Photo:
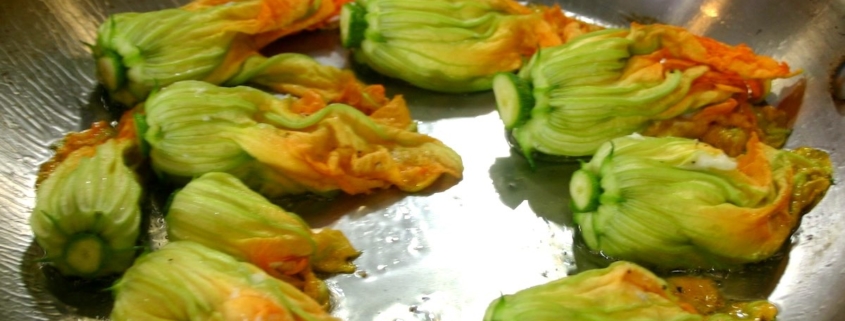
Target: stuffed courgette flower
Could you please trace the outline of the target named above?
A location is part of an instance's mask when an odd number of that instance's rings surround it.
[[[354,49],[355,59],[382,74],[404,80],[418,87],[444,92],[468,92],[490,90],[494,73],[515,70],[521,67],[524,58],[530,56],[540,47],[560,45],[563,29],[573,21],[564,17],[559,8],[531,9],[511,0],[358,0],[344,6],[341,13],[341,33],[344,46]],[[571,33],[581,29],[576,24],[566,30]]]
[[[721,110],[730,113],[739,105],[759,100],[765,95],[771,79],[792,76],[789,67],[770,58],[755,55],[745,46],[731,47],[706,38],[696,36],[680,28],[663,25],[634,25],[629,29],[610,29],[583,34],[560,46],[541,49],[517,75],[506,73],[497,75],[494,87],[500,117],[527,157],[536,151],[544,154],[564,156],[585,156],[593,154],[602,143],[614,138],[645,130],[652,122],[687,116],[705,107],[720,105]],[[745,130],[757,133],[752,120]],[[654,135],[661,135],[662,131],[655,131]]]
[[[159,250],[140,257],[137,261],[112,288],[115,294],[115,303],[110,318],[115,321],[132,320],[197,320],[280,320],[303,321],[337,321],[315,301],[291,285],[270,276],[254,265],[239,261],[228,255],[192,242],[180,241],[170,243]]]
[[[68,135],[52,160],[42,166],[36,191],[36,204],[29,221],[37,242],[46,251],[46,260],[54,265],[62,274],[89,278],[93,278],[122,272],[131,265],[135,257],[141,219],[140,203],[143,193],[139,179],[134,169],[140,162],[133,130],[120,129],[118,133],[104,122],[93,124],[92,129]]]
[[[352,273],[356,268],[350,261],[360,254],[340,231],[327,229],[314,233],[301,218],[280,208],[247,187],[236,178],[226,173],[208,173],[192,181],[175,195],[166,216],[167,227],[169,239],[192,241],[233,256],[237,259],[252,263],[271,275],[295,286],[322,304],[328,304],[328,291],[323,282],[315,277],[314,271],[326,273]]]
[[[187,81],[174,84],[152,95],[144,106],[149,130],[144,137],[151,146],[151,157],[153,168],[168,179],[182,182],[209,172],[227,172],[237,177],[249,186],[267,196],[309,192],[324,193],[339,190],[352,194],[366,193],[376,189],[394,186],[405,191],[418,191],[430,185],[443,174],[460,178],[463,169],[460,156],[436,139],[389,125],[392,118],[382,119],[377,112],[370,116],[346,105],[334,104],[310,113],[295,112],[294,108],[299,101],[291,97],[278,98],[258,90],[246,87],[224,88],[201,82]]]
[[[98,78],[108,91],[112,100],[131,106],[146,99],[151,91],[182,80],[198,80],[230,86],[248,84],[262,86],[285,93],[302,96],[313,91],[327,102],[341,102],[368,110],[377,108],[388,101],[381,86],[367,86],[359,82],[351,72],[320,64],[306,56],[295,54],[283,54],[267,58],[259,54],[259,49],[282,36],[322,25],[338,13],[344,0],[311,1],[307,0],[197,0],[184,7],[143,13],[121,13],[112,16],[99,27],[97,41],[92,50],[97,63]]]
[[[511,295],[504,295],[490,304],[483,321],[547,321],[558,320],[581,321],[657,321],[774,320],[778,310],[771,304],[765,301],[759,301],[733,304],[713,313],[709,311],[697,311],[693,302],[685,302],[673,291],[676,287],[636,264],[622,261],[611,264],[608,268],[592,270],[520,291]],[[713,296],[719,293],[708,293]]]
[[[798,224],[801,216],[822,197],[831,183],[832,169],[828,154],[808,147],[792,151],[778,150],[761,143],[754,137],[749,141],[746,154],[733,159],[711,146],[690,139],[666,137],[662,138],[628,136],[613,140],[601,146],[591,161],[573,174],[570,189],[573,201],[574,218],[587,245],[607,256],[665,269],[682,268],[728,268],[766,259],[780,250]]]

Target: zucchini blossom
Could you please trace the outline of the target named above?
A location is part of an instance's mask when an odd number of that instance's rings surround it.
[[[619,138],[603,144],[591,161],[573,174],[570,187],[574,218],[588,247],[612,258],[632,261],[663,269],[686,268],[730,268],[767,259],[779,251],[797,226],[801,216],[820,200],[831,183],[832,167],[827,153],[809,148],[800,148],[793,151],[780,150],[767,146],[754,137],[749,141],[746,154],[733,159],[720,150],[691,139],[669,137],[657,138],[636,135]]]
[[[181,241],[170,243],[159,250],[140,257],[137,261],[112,288],[115,294],[115,304],[110,316],[111,320],[256,320],[337,321],[315,301],[291,285],[270,276],[254,265],[239,261],[228,255],[192,242]]]
[[[777,313],[776,307],[769,302],[761,301],[738,303],[713,314],[697,310],[692,302],[687,302],[678,297],[674,291],[676,287],[645,269],[632,263],[622,261],[613,263],[607,268],[588,271],[523,290],[511,295],[505,295],[493,301],[488,308],[483,321],[547,321],[555,320],[584,321],[704,321],[774,320]]]
[[[197,0],[183,7],[142,13],[122,13],[111,16],[99,28],[96,44],[92,48],[97,67],[99,80],[107,90],[112,100],[131,106],[146,99],[153,90],[184,80],[198,80],[230,86],[246,84],[262,86],[285,93],[302,96],[311,89],[327,102],[341,102],[366,109],[372,109],[386,103],[382,86],[365,86],[357,80],[351,72],[320,64],[306,56],[295,54],[283,54],[267,58],[261,55],[258,50],[278,38],[296,32],[321,26],[338,13],[344,0],[303,1],[299,0]]]
[[[381,118],[380,110],[369,116],[347,105],[333,104],[308,114],[296,110],[299,100],[290,97],[280,98],[249,87],[224,88],[197,81],[185,81],[169,86],[151,96],[144,106],[149,127],[145,137],[151,146],[152,167],[167,179],[180,183],[209,172],[227,172],[237,177],[253,189],[269,197],[307,192],[324,193],[340,190],[350,194],[366,193],[375,189],[395,186],[405,191],[418,191],[427,187],[444,174],[459,178],[463,170],[460,156],[435,138],[391,126],[392,116]]]
[[[46,260],[50,262],[64,275],[93,278],[122,272],[131,265],[135,257],[141,219],[140,203],[143,192],[137,175],[134,170],[138,163],[136,142],[134,137],[115,136],[116,132],[103,121],[82,132],[69,134],[53,159],[42,166],[36,191],[36,204],[29,221],[37,243],[46,251]]]
[[[745,46],[730,47],[710,39],[696,36],[680,28],[663,25],[634,25],[629,29],[610,29],[592,32],[576,37],[563,45],[540,49],[518,74],[502,73],[496,76],[494,87],[500,117],[528,159],[534,152],[562,156],[587,156],[593,154],[601,144],[611,139],[643,131],[656,121],[688,116],[705,107],[728,103],[720,108],[729,112],[738,105],[762,99],[772,79],[792,76],[788,66],[767,57],[757,56]],[[750,125],[748,131],[757,130]]]
[[[360,254],[340,231],[325,229],[315,234],[301,218],[280,208],[247,187],[236,178],[226,173],[208,173],[192,181],[175,195],[169,208],[166,218],[169,239],[176,241],[183,240],[195,242],[230,255],[238,259],[252,263],[271,275],[294,285],[322,304],[328,303],[328,291],[323,282],[315,277],[313,270],[326,273],[353,273],[356,267],[349,261]]]
[[[367,65],[379,73],[406,81],[418,87],[443,92],[471,92],[491,89],[493,76],[498,72],[518,70],[524,59],[534,53],[538,47],[560,45],[562,35],[558,34],[558,25],[570,23],[558,7],[534,10],[511,0],[434,0],[418,1],[396,0],[358,0],[344,6],[341,12],[341,36],[344,46],[354,49],[354,57],[357,62]]]

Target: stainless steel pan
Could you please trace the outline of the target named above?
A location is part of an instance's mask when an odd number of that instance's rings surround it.
[[[487,304],[501,293],[509,293],[600,264],[584,253],[575,236],[568,204],[567,180],[575,165],[543,165],[532,171],[521,157],[512,155],[494,108],[492,94],[450,95],[429,93],[394,83],[387,88],[393,93],[405,93],[421,131],[441,139],[462,154],[466,167],[463,181],[444,181],[428,192],[408,195],[391,190],[358,197],[343,196],[331,201],[301,200],[285,204],[315,225],[340,227],[364,253],[357,261],[360,272],[331,278],[336,315],[347,320],[480,320]],[[84,129],[94,120],[110,117],[94,79],[94,64],[84,43],[93,43],[97,25],[113,12],[154,10],[178,5],[179,1],[5,0],[0,6],[0,264],[0,320],[71,320],[108,314],[110,295],[98,290],[103,284],[76,283],[59,277],[36,262],[41,254],[33,242],[27,219],[34,202],[34,183],[37,167],[51,155],[48,146],[68,131]],[[623,26],[632,20],[679,25],[730,44],[745,43],[760,53],[775,57],[803,70],[808,86],[788,147],[807,145],[830,151],[835,167],[835,182],[845,181],[845,111],[843,77],[833,75],[845,55],[845,0],[772,1],[742,0],[680,1],[672,0],[558,1],[566,10],[600,24]],[[845,320],[845,213],[845,195],[841,184],[833,186],[819,205],[803,219],[802,224],[784,255],[742,271],[712,273],[732,298],[769,298],[781,308],[780,320]],[[307,50],[325,62],[345,66],[345,52],[337,46],[331,33],[292,37],[271,50]],[[770,102],[778,103],[799,80],[795,79],[776,82]]]

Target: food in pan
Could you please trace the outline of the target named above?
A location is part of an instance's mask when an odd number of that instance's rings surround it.
[[[775,319],[777,308],[769,302],[761,301],[726,304],[719,297],[719,293],[703,279],[683,281],[683,286],[690,285],[690,289],[697,290],[699,295],[678,295],[678,290],[683,291],[682,285],[669,283],[649,271],[633,263],[621,261],[611,264],[608,268],[592,270],[526,289],[510,295],[504,295],[490,303],[483,321],[544,321],[548,320],[593,321],[634,321],[714,321],[745,320],[770,321]]]
[[[115,294],[115,302],[110,319],[116,321],[129,320],[272,320],[317,321],[340,320],[331,316],[315,301],[291,285],[272,277],[254,265],[239,261],[228,255],[193,242],[181,241],[170,243],[159,250],[140,257],[137,261],[112,288]]]
[[[360,0],[344,5],[341,14],[341,34],[343,45],[353,50],[355,60],[370,67],[379,73],[406,81],[418,87],[443,92],[467,92],[491,90],[493,74],[504,71],[514,71],[522,65],[524,59],[534,53],[538,48],[557,45],[562,42],[561,38],[596,28],[565,17],[559,8],[529,8],[511,0],[438,0],[418,1],[396,0]]]
[[[232,86],[252,83],[301,96],[302,87],[317,87],[326,100],[356,105],[384,104],[383,88],[362,86],[351,74],[329,66],[320,66],[309,58],[298,55],[284,55],[268,58],[259,54],[258,50],[273,41],[286,35],[323,25],[338,13],[342,1],[241,0],[237,1],[197,0],[181,8],[162,10],[143,13],[121,13],[109,17],[99,28],[96,42],[92,47],[97,66],[98,79],[107,90],[112,100],[130,106],[144,100],[154,90],[182,80],[198,80]]]
[[[208,173],[192,181],[174,195],[166,216],[167,234],[170,241],[184,240],[194,242],[230,255],[240,260],[254,264],[272,276],[292,284],[322,304],[328,304],[328,291],[324,283],[315,276],[313,272],[334,273],[353,273],[356,267],[350,261],[360,254],[340,231],[327,229],[315,233],[300,217],[277,206],[244,185],[236,177],[223,173]]]
[[[832,166],[826,152],[810,148],[799,148],[791,151],[772,148],[752,137],[748,144],[747,153],[736,158],[730,157],[720,150],[691,139],[668,137],[659,138],[638,136],[625,136],[603,144],[590,161],[574,173],[570,181],[574,218],[588,247],[612,258],[626,260],[663,269],[686,268],[729,268],[766,259],[778,252],[798,225],[801,215],[822,197],[831,183]]]
[[[385,88],[380,85],[366,85],[358,80],[351,71],[320,64],[309,56],[292,53],[286,53],[267,57],[258,55],[253,56],[244,63],[240,72],[222,84],[226,86],[247,85],[281,93],[289,94],[313,101],[310,105],[319,106],[333,102],[351,105],[365,113],[371,114],[382,108],[391,109],[406,108],[405,102],[400,96],[390,99],[385,96]],[[411,120],[409,116],[402,120],[404,126],[410,126]]]
[[[730,47],[674,27],[655,25],[605,31],[564,17],[557,8],[528,8],[511,1],[394,1],[360,0],[343,8],[343,44],[354,49],[355,58],[380,72],[435,91],[464,92],[495,88],[500,114],[530,159],[532,152],[578,156],[600,153],[571,180],[577,220],[591,248],[617,258],[628,258],[659,267],[724,267],[762,260],[776,251],[794,228],[801,213],[819,199],[830,184],[830,165],[824,153],[809,149],[783,153],[758,143],[756,136],[779,142],[757,120],[778,119],[777,111],[756,108],[772,79],[793,75],[787,65],[753,54],[746,46]],[[326,288],[313,272],[350,272],[349,259],[358,253],[340,232],[328,229],[314,234],[299,218],[276,207],[238,181],[269,196],[308,192],[365,193],[390,186],[418,192],[443,175],[461,177],[461,157],[435,139],[415,132],[402,98],[387,100],[382,87],[363,85],[348,71],[321,65],[307,56],[289,53],[265,58],[256,50],[280,36],[324,23],[343,1],[213,1],[198,1],[180,9],[112,16],[100,29],[94,50],[99,78],[113,99],[128,106],[151,98],[138,109],[155,170],[166,181],[189,184],[176,195],[167,218],[170,238],[178,241],[141,258],[116,286],[115,320],[144,319],[268,318],[283,315],[298,320],[334,320],[319,308],[327,303]],[[696,172],[658,178],[660,187],[675,178],[679,187],[693,186],[692,192],[633,193],[648,198],[666,196],[676,202],[722,199],[755,205],[752,219],[765,228],[743,230],[741,247],[713,254],[708,244],[694,244],[666,231],[651,232],[636,222],[626,227],[604,214],[627,215],[620,201],[637,200],[625,190],[626,153],[630,152],[620,137],[607,149],[601,143],[635,131],[655,136],[700,132],[691,136],[719,145],[728,155],[696,143],[691,155],[661,154],[655,168],[643,166],[648,173]],[[486,320],[544,320],[552,310],[616,319],[616,313],[696,320],[732,320],[739,314],[773,318],[776,310],[766,302],[734,305],[735,315],[707,311],[666,289],[667,284],[639,267],[619,262],[607,270],[593,271],[497,300],[488,311]],[[84,233],[57,252],[67,274],[95,277],[124,270],[133,256],[116,257],[120,249]],[[597,294],[580,305],[563,307],[547,294],[562,284],[564,293]],[[611,275],[623,279],[607,283],[608,289],[584,292],[584,286]],[[215,86],[249,85],[297,96],[280,98],[246,87],[224,88]],[[699,225],[681,231],[704,232],[714,220],[698,218]],[[56,172],[43,182],[64,174],[64,162],[54,162]],[[680,168],[664,169],[665,162],[679,157]],[[511,74],[534,52],[538,52],[519,74]],[[676,206],[696,213],[702,206],[690,203]],[[638,171],[631,181],[653,183]],[[138,228],[123,234],[134,244]],[[46,215],[39,224],[55,223],[55,216]],[[122,141],[115,156],[134,143]],[[673,150],[671,142],[650,150]],[[649,246],[644,255],[627,253]],[[731,191],[708,191],[709,184]],[[109,140],[96,148],[105,148],[120,140]],[[137,204],[135,194],[121,201]],[[595,301],[615,305],[609,311]],[[577,296],[564,303],[583,303]],[[631,299],[654,298],[650,303]],[[714,121],[722,128],[709,130]]]
[[[579,36],[562,45],[539,50],[518,74],[502,73],[495,76],[494,87],[499,115],[524,154],[531,160],[534,152],[562,156],[587,156],[593,154],[602,143],[614,138],[650,129],[649,135],[660,136],[674,134],[670,126],[650,126],[656,121],[693,117],[698,110],[715,115],[735,115],[740,118],[725,126],[739,131],[745,139],[736,139],[736,131],[714,132],[710,138],[701,131],[702,138],[727,149],[740,151],[752,133],[759,136],[778,135],[778,130],[763,131],[756,126],[756,113],[743,111],[752,108],[747,104],[761,100],[766,93],[771,80],[794,75],[787,65],[764,56],[757,56],[746,46],[729,46],[704,37],[696,36],[681,28],[664,25],[645,25],[633,24],[630,29],[606,29]],[[706,121],[692,124],[706,127],[716,122]]]
[[[93,278],[120,273],[131,265],[136,255],[141,218],[140,202],[143,194],[139,178],[134,170],[140,162],[133,130],[123,128],[118,132],[104,122],[94,123],[91,129],[68,135],[52,160],[42,166],[36,191],[36,203],[30,218],[30,224],[37,242],[47,254],[45,260],[57,268],[63,275]]]
[[[393,186],[405,191],[421,191],[443,175],[460,177],[463,169],[460,156],[438,140],[425,135],[383,124],[391,119],[380,119],[378,112],[369,116],[347,105],[333,104],[313,112],[304,114],[296,110],[299,100],[291,97],[281,98],[247,87],[224,88],[197,81],[186,81],[171,85],[152,95],[144,105],[148,127],[145,138],[151,147],[150,157],[153,168],[166,179],[178,183],[209,172],[226,172],[232,174],[254,189],[269,197],[309,192],[326,193],[340,190],[350,194],[366,193],[378,189]]]

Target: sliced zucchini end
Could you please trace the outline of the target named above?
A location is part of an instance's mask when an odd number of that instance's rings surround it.
[[[570,194],[572,198],[572,207],[575,212],[588,212],[595,211],[598,206],[600,193],[600,183],[598,178],[594,173],[582,169],[574,172],[570,182]]]
[[[121,62],[121,59],[119,55],[113,51],[109,50],[102,50],[100,56],[96,58],[97,68],[97,73],[99,81],[110,91],[115,91],[125,84],[126,79],[125,69]]]
[[[499,115],[504,124],[506,129],[510,130],[521,125],[530,118],[530,114],[534,104],[534,99],[532,91],[528,83],[513,73],[499,73],[494,76],[493,83],[493,88]]]
[[[103,266],[108,256],[108,245],[96,234],[85,233],[76,236],[66,245],[64,253],[64,263],[79,276],[91,276],[96,274]]]
[[[534,159],[534,146],[531,141],[530,136],[530,132],[523,131],[522,128],[513,128],[515,129],[506,131],[506,136],[509,144],[514,152],[521,154],[527,161],[532,169],[536,168],[536,163]]]
[[[341,40],[342,44],[345,48],[356,48],[360,46],[365,37],[365,32],[368,26],[366,19],[366,12],[364,8],[353,2],[351,2],[344,5],[341,10],[340,17]]]

